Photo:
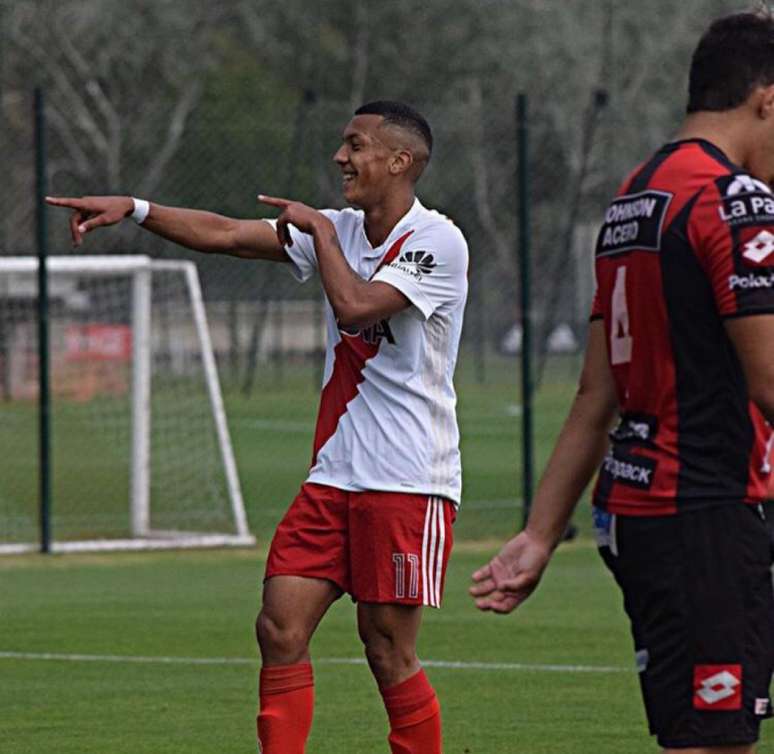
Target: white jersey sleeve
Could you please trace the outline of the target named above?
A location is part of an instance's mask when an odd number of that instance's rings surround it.
[[[466,242],[460,230],[447,219],[431,223],[415,231],[402,246],[398,257],[383,267],[374,275],[373,280],[390,284],[406,296],[426,320],[442,305],[455,303],[465,297],[467,288],[468,250]]]
[[[290,272],[301,283],[306,282],[317,270],[317,262],[313,239],[311,235],[302,232],[292,225],[288,225],[292,241],[292,245],[284,247],[290,261]],[[334,223],[339,212],[335,210],[324,209],[319,211]],[[276,230],[277,222],[273,219],[265,220]]]

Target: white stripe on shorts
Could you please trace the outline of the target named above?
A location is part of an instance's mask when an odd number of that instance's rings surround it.
[[[429,503],[430,519],[430,536],[428,550],[428,586],[429,584],[428,604],[432,606],[436,606],[437,600],[435,590],[434,576],[436,552],[437,534],[437,529],[436,510],[437,506],[435,498],[431,498]]]
[[[445,539],[445,530],[444,503],[442,499],[436,497],[436,506],[439,534],[435,579],[435,583],[436,607],[440,607],[444,553]]]
[[[422,548],[422,574],[423,604],[436,607],[440,607],[444,559],[445,535],[444,501],[440,498],[432,497],[428,499],[425,521]]]
[[[425,512],[425,530],[422,536],[422,604],[426,605],[430,604],[428,597],[427,566],[427,543],[430,530],[430,512],[432,505],[430,498],[427,498],[427,509]]]

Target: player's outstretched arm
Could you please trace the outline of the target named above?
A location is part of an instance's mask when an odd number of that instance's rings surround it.
[[[288,261],[287,256],[271,225],[262,220],[239,220],[205,211],[170,207],[151,203],[149,212],[142,223],[142,227],[160,236],[191,249],[202,252],[227,254],[243,258]],[[46,197],[49,205],[71,209],[70,228],[73,245],[80,246],[85,235],[98,228],[114,225],[131,216],[135,208],[134,199],[124,196],[86,196],[77,198],[55,197]]]
[[[506,543],[499,553],[486,565],[474,573],[470,593],[479,609],[503,613],[511,612],[529,597],[537,586],[556,546],[561,540],[575,505],[601,462],[608,447],[608,434],[618,409],[615,387],[607,358],[604,325],[600,319],[591,324],[584,365],[577,394],[538,487],[526,528]]]

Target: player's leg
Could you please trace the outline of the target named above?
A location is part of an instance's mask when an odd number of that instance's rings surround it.
[[[422,606],[358,603],[358,631],[365,647],[365,654],[382,696],[390,723],[389,745],[393,754],[440,754],[442,745],[440,707],[434,690],[421,667],[416,654],[416,644],[421,622]]]
[[[256,621],[256,635],[261,653],[263,667],[284,666],[310,661],[309,642],[317,626],[330,605],[341,596],[341,589],[329,580],[293,576],[273,576],[264,583],[262,606]]]
[[[267,561],[262,607],[256,623],[256,631],[263,662],[260,681],[260,711],[257,723],[259,740],[264,754],[302,754],[312,722],[314,699],[313,677],[308,648],[310,639],[325,612],[349,585],[348,558],[345,548],[347,521],[345,496],[340,491],[318,485],[304,485],[276,530]]]
[[[382,695],[390,723],[389,743],[393,754],[440,754],[442,748],[440,708],[434,691],[416,657],[416,642],[421,623],[423,605],[439,607],[443,591],[446,568],[452,545],[453,504],[441,498],[397,493],[358,493],[351,496],[349,515],[350,544],[353,597],[358,601],[358,625],[368,661]]]
[[[314,705],[314,691],[313,674],[308,648],[311,637],[324,614],[341,593],[340,589],[330,581],[292,576],[274,576],[264,583],[263,604],[256,622],[256,633],[262,657],[262,667],[260,675],[260,710],[257,720],[257,734],[264,754],[302,754],[311,728]]]
[[[422,617],[422,608],[418,606],[365,603],[358,603],[357,610],[358,630],[365,649],[366,658],[373,675],[380,688],[392,687],[408,679],[420,670],[420,664],[416,654],[416,644]]]
[[[625,607],[631,620],[641,684],[649,725],[663,751],[672,754],[752,754],[761,722],[772,715],[768,689],[774,662],[771,639],[774,628],[774,601],[769,570],[770,560],[768,533],[757,509],[740,503],[716,506],[675,516],[646,519],[619,517],[601,552],[623,590]]]

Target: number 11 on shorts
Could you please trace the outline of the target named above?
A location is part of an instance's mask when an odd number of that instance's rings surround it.
[[[402,599],[406,597],[406,582],[408,577],[408,597],[415,600],[418,596],[419,558],[417,554],[411,553],[393,553],[392,558],[395,568],[395,595],[396,599]],[[406,565],[408,562],[408,574],[406,572]]]

